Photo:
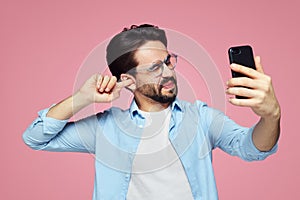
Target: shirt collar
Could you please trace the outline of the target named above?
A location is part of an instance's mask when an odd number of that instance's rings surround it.
[[[132,101],[129,109],[132,120],[136,114],[140,114],[138,112],[138,107],[134,98],[133,99]]]
[[[183,111],[182,107],[183,108],[182,102],[177,98],[176,98],[174,102],[173,102],[171,106],[172,110],[172,111],[176,109],[176,110]]]
[[[136,115],[140,115],[143,119],[143,117],[138,111],[139,109],[134,98],[133,99],[130,106],[129,111],[132,119]],[[172,103],[171,107],[172,111],[176,110],[180,111],[184,111],[182,109],[183,105],[182,107],[182,103],[177,97]]]

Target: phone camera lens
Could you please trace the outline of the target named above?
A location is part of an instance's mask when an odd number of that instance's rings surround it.
[[[238,48],[232,48],[231,51],[234,55],[237,55],[241,53],[241,50]]]

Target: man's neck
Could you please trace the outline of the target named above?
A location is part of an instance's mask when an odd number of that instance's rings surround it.
[[[135,94],[135,96],[134,97],[138,107],[139,107],[140,110],[147,112],[156,112],[161,111],[167,108],[171,104],[169,103],[162,103],[155,101],[152,99],[141,94]]]

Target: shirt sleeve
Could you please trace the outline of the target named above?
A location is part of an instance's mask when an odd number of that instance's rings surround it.
[[[212,108],[206,107],[206,117],[207,121],[206,122],[208,126],[208,132],[213,148],[217,147],[221,149],[225,152],[231,155],[239,157],[244,160],[249,161],[263,160],[270,155],[276,152],[278,148],[278,144],[276,143],[273,148],[269,151],[261,151],[257,149],[253,142],[252,137],[253,131],[255,126],[250,128],[241,126],[236,123],[228,117],[221,112]]]
[[[74,152],[95,153],[95,129],[98,123],[97,116],[95,115],[85,118],[75,122],[68,122],[68,120],[59,120],[45,116],[49,110],[48,108],[38,112],[38,116],[26,130],[23,134],[23,141],[31,148],[37,150],[41,150],[63,152]]]

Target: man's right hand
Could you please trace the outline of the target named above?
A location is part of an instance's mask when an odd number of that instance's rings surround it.
[[[106,75],[104,76],[100,74],[95,74],[89,78],[83,85],[79,90],[76,95],[80,95],[82,100],[86,101],[86,104],[97,103],[105,103],[110,102],[118,98],[120,95],[121,90],[125,87],[128,86],[133,83],[130,79],[119,82],[117,82],[117,80],[115,76],[110,76]]]

